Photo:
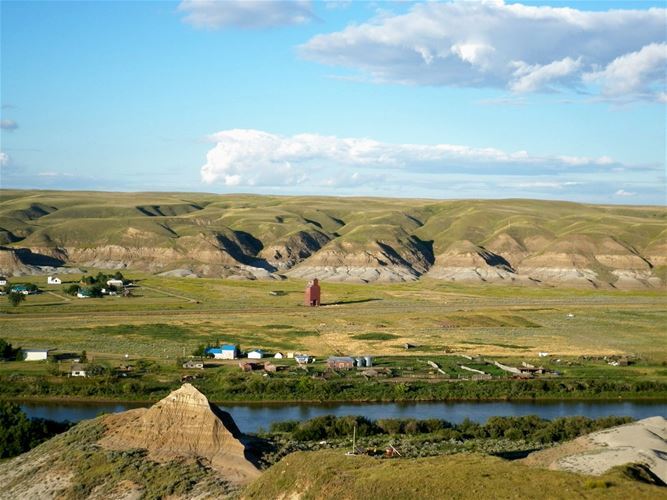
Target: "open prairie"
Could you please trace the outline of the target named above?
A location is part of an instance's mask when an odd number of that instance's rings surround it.
[[[120,356],[127,354],[155,359],[187,355],[199,344],[237,341],[243,349],[263,348],[269,351],[304,351],[321,357],[332,354],[358,354],[389,355],[462,353],[537,359],[537,352],[549,352],[554,356],[600,356],[616,354],[637,355],[658,363],[667,361],[667,315],[664,292],[532,288],[488,284],[481,286],[446,283],[435,280],[390,284],[323,283],[323,307],[313,308],[302,306],[304,280],[264,281],[241,281],[158,277],[139,273],[125,272],[136,284],[134,296],[78,299],[63,292],[68,280],[77,282],[81,275],[63,275],[63,286],[47,286],[45,276],[14,278],[14,282],[34,282],[45,292],[31,296],[16,308],[3,299],[0,310],[3,338],[23,348],[44,347]],[[406,342],[415,348],[405,351]]]

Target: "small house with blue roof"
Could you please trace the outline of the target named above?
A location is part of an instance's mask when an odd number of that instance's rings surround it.
[[[239,355],[239,351],[238,346],[231,344],[227,344],[217,347],[210,347],[205,350],[205,354],[212,356],[216,359],[237,359]]]

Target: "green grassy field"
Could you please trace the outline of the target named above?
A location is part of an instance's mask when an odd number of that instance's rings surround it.
[[[132,297],[74,298],[63,294],[60,288],[49,287],[54,292],[31,296],[16,308],[3,299],[0,311],[3,338],[19,348],[53,348],[55,353],[86,353],[89,361],[112,369],[125,361],[144,360],[150,364],[126,380],[103,377],[75,381],[62,376],[69,363],[0,362],[0,375],[8,386],[2,391],[5,397],[62,397],[154,400],[179,385],[182,376],[189,374],[177,362],[203,344],[238,343],[244,351],[260,347],[269,353],[306,352],[318,358],[306,374],[289,359],[275,361],[291,368],[267,378],[260,373],[240,373],[236,360],[205,370],[196,383],[216,400],[343,400],[543,398],[664,398],[667,381],[667,313],[662,306],[665,296],[655,291],[625,292],[454,285],[431,281],[386,285],[324,284],[323,307],[311,308],[301,305],[304,281],[233,281],[217,279],[164,278],[127,272],[137,285]],[[330,355],[373,355],[375,366],[390,373],[371,381],[355,370],[325,381],[326,358]],[[516,366],[526,362],[559,372],[561,376],[546,382],[518,383],[497,367],[465,358],[478,355]],[[473,375],[460,365],[489,373],[494,380],[465,383]],[[632,358],[630,366],[610,366],[604,356],[622,356]],[[32,277],[22,280],[43,286],[44,277]],[[427,364],[435,361],[445,374]],[[550,352],[547,358],[538,357],[538,352]]]
[[[239,342],[243,348],[263,348],[270,351],[304,351],[320,357],[335,354],[405,355],[410,354],[459,354],[515,357],[537,360],[537,352],[549,352],[553,357],[600,356],[618,354],[636,355],[656,363],[667,361],[667,310],[663,291],[597,291],[525,288],[489,285],[468,286],[429,281],[399,284],[324,284],[323,307],[310,309],[301,305],[304,281],[232,281],[217,279],[164,278],[127,272],[138,283],[133,297],[106,297],[99,299],[79,299],[63,294],[63,287],[44,287],[45,277],[24,277],[19,281],[36,283],[49,292],[31,296],[16,308],[3,298],[0,309],[3,337],[15,345],[27,348],[44,347],[66,350],[81,350],[108,355],[129,355],[160,359],[190,353],[197,345],[208,342]],[[405,342],[416,346],[408,352],[403,348]],[[285,294],[272,295],[278,289]]]

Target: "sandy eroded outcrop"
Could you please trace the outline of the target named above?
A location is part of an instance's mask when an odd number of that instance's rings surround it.
[[[519,278],[507,258],[484,247],[474,244],[467,239],[453,244],[435,258],[435,262],[426,275],[431,278],[451,281],[472,282],[486,282],[517,281]],[[519,243],[508,237],[496,240],[497,247],[506,249],[513,248]]]
[[[0,500],[81,498],[100,499],[178,498],[198,499],[209,498],[226,498],[261,474],[250,459],[242,435],[229,415],[209,403],[206,397],[191,385],[185,384],[148,409],[142,408],[82,421],[73,427],[22,455],[0,462]]]
[[[328,245],[306,261],[286,272],[286,276],[308,279],[316,278],[331,281],[374,282],[395,282],[414,281],[429,268],[431,257],[422,250],[417,241],[410,241],[399,247],[394,241],[392,245],[379,241],[375,241],[362,248],[358,245],[345,242],[338,244]]]
[[[616,466],[632,463],[645,464],[662,482],[667,483],[667,421],[664,417],[656,416],[628,424],[592,433],[556,447],[536,452],[528,456],[523,462],[530,465],[600,476]]]
[[[157,461],[167,461],[179,458],[196,458],[205,460],[228,480],[241,484],[248,482],[259,475],[259,471],[247,456],[246,447],[241,440],[242,436],[230,415],[209,403],[208,399],[192,385],[185,383],[182,387],[147,409],[136,409],[109,416],[104,420],[108,430],[99,442],[101,446],[117,450],[139,448],[148,450],[148,457]]]

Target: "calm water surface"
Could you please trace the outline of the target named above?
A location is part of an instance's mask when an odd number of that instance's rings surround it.
[[[594,418],[609,416],[628,416],[638,419],[654,416],[667,416],[667,401],[653,402],[623,401],[503,402],[440,402],[406,403],[280,404],[249,404],[219,405],[221,409],[230,413],[242,431],[250,433],[269,428],[271,423],[288,420],[305,420],[318,416],[331,414],[336,416],[361,415],[370,419],[391,418],[444,419],[457,424],[466,418],[483,424],[490,416],[511,416],[534,415],[549,419],[568,416],[583,416]],[[22,403],[21,407],[29,417],[37,417],[60,421],[67,420],[74,422],[95,417],[102,413],[113,413],[150,405],[131,404],[61,403],[41,403]]]

